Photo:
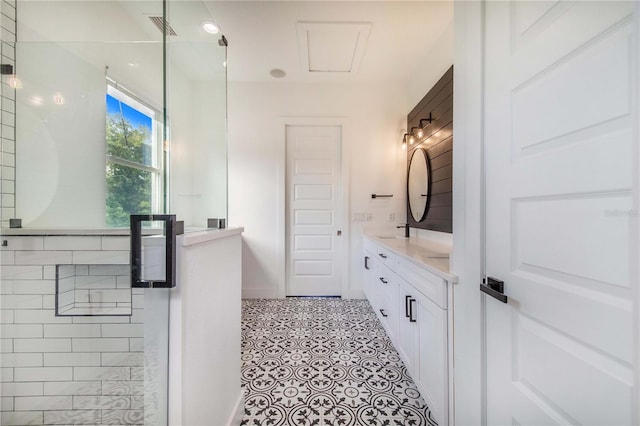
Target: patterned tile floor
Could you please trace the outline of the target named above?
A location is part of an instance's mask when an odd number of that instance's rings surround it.
[[[245,392],[245,415],[241,424],[252,425],[437,425],[430,417],[430,411],[421,397],[393,345],[366,300],[346,300],[326,298],[290,298],[286,299],[251,299],[243,301],[242,318],[242,382]]]

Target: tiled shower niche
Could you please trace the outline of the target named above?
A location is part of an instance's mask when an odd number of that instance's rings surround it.
[[[56,316],[121,316],[132,315],[132,295],[129,265],[68,265],[56,265]]]

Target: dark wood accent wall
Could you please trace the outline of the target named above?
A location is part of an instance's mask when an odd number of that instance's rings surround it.
[[[422,139],[407,147],[407,168],[414,149],[423,147],[427,151],[431,173],[430,190],[425,218],[421,222],[417,222],[411,217],[407,199],[407,223],[412,227],[452,233],[452,158],[453,136],[453,65],[448,70],[407,116],[407,126],[408,132],[414,127],[418,127],[420,120],[428,118],[430,112],[434,121],[425,126],[425,134]]]

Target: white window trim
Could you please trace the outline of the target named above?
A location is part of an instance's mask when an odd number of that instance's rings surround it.
[[[152,207],[152,212],[159,212],[163,198],[163,187],[162,183],[163,163],[163,144],[161,143],[162,125],[161,112],[139,98],[130,91],[111,79],[107,77],[107,89],[105,93],[126,104],[140,112],[150,117],[152,120],[151,142],[154,149],[152,151],[152,164],[155,166],[150,166],[107,154],[106,161],[112,163],[145,171],[152,173],[151,203]]]

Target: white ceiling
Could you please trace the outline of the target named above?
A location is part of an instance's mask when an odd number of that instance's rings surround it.
[[[353,1],[334,0],[310,1],[303,0],[277,1],[265,0],[259,1],[169,0],[169,22],[179,35],[173,38],[172,60],[196,80],[209,80],[220,74],[223,59],[216,40],[220,37],[204,33],[200,27],[202,20],[214,20],[229,41],[227,74],[229,81],[252,82],[278,81],[293,82],[374,82],[407,81],[453,19],[453,0],[435,1]],[[151,15],[162,15],[162,2],[158,0],[23,0],[18,19],[22,41],[94,42],[115,41],[161,41],[161,34],[147,18]],[[353,54],[351,72],[309,72],[310,58],[339,69]],[[315,32],[312,38],[305,40],[300,29],[343,28],[348,24],[360,32],[355,38],[347,33]],[[268,73],[275,68],[285,70],[285,78],[276,79]],[[357,45],[346,46],[349,36]],[[122,57],[124,65],[134,60]]]
[[[237,1],[204,1],[207,7],[229,41],[228,58],[228,77],[230,81],[254,82],[259,81],[278,81],[268,73],[271,69],[278,68],[284,70],[287,76],[279,80],[291,82],[363,82],[406,81],[415,71],[418,63],[432,48],[453,18],[453,1]],[[359,69],[354,73],[308,73],[308,65],[299,53],[298,22],[346,23],[371,24]],[[344,54],[343,50],[337,48],[335,52],[322,51],[320,56],[331,63],[331,55],[339,56]]]

